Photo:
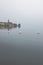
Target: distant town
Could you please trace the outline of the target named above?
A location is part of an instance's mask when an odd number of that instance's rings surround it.
[[[7,22],[0,22],[0,29],[9,29],[19,27],[20,29],[21,25],[19,23],[18,25],[15,23],[13,23],[8,20]]]

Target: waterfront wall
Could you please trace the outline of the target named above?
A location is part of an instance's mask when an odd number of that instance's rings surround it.
[[[14,23],[14,24],[11,22],[0,22],[0,26],[7,27],[17,27],[17,24]]]

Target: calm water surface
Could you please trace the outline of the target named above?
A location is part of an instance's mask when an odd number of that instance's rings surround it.
[[[40,24],[37,24],[37,22],[34,22],[34,24],[30,22],[31,23],[24,24],[26,23],[22,23],[20,30],[19,28],[15,28],[8,31],[7,29],[2,29],[4,30],[0,29],[0,65],[43,65],[43,26],[41,22],[42,21],[38,22]],[[39,33],[41,34],[38,34]]]

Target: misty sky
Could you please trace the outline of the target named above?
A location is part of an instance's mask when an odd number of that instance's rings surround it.
[[[7,19],[13,17],[13,18],[19,15],[20,16],[26,16],[35,17],[39,17],[43,18],[43,0],[0,0],[0,19],[5,18]]]

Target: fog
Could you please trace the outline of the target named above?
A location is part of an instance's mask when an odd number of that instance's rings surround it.
[[[34,18],[32,19],[36,18],[39,18],[43,20],[43,0],[0,0],[0,20],[2,20],[6,21],[8,18],[12,21],[13,20],[14,22],[14,18],[18,20],[18,19],[21,20],[21,18]]]
[[[2,22],[2,26],[0,23],[0,65],[41,65],[42,64],[43,65],[43,28],[42,30],[43,26],[43,0],[0,0],[0,21],[7,22],[8,20],[8,19],[12,22],[16,22],[17,26],[17,28],[12,28],[12,24],[11,26],[10,23],[8,24],[4,23],[6,24],[4,26]],[[22,24],[20,25],[19,26],[21,27],[18,27],[18,24]]]

